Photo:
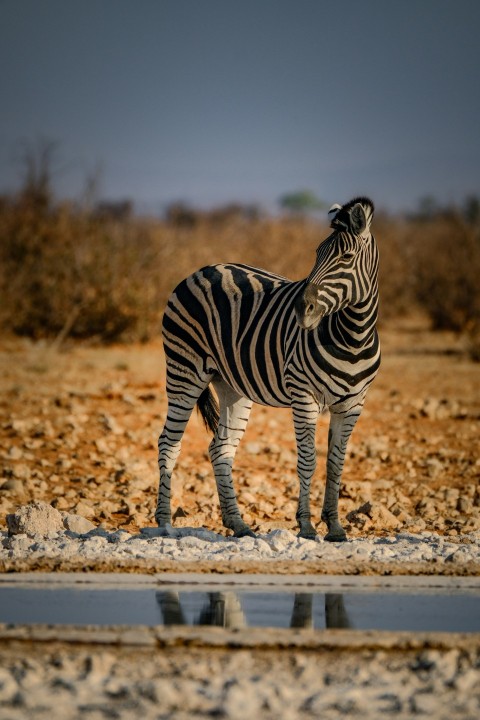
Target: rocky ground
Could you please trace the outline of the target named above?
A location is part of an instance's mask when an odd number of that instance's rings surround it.
[[[171,648],[166,652],[151,649],[72,647],[53,643],[46,648],[40,644],[26,649],[23,643],[13,643],[0,649],[0,717],[10,720],[38,719],[91,720],[143,718],[149,720],[213,717],[240,720],[246,717],[293,720],[297,718],[395,718],[430,717],[436,720],[477,719],[480,711],[479,658],[475,651],[458,649],[407,651],[365,649],[357,652],[325,649],[321,651],[283,650],[211,650],[208,654],[196,648]]]
[[[114,572],[120,570],[134,572],[166,572],[170,571],[228,573],[240,572],[294,574],[316,573],[327,574],[395,574],[480,575],[480,531],[453,537],[426,531],[420,533],[398,532],[390,536],[354,538],[348,542],[330,543],[319,537],[314,541],[301,538],[288,529],[272,529],[267,533],[259,533],[254,537],[232,538],[203,528],[188,527],[146,528],[141,533],[130,533],[124,530],[109,531],[80,516],[61,511],[42,501],[35,501],[7,516],[8,531],[0,532],[0,572],[43,570]]]
[[[83,516],[111,531],[121,528],[133,532],[152,524],[157,484],[156,443],[165,416],[164,371],[161,344],[106,347],[68,346],[60,350],[27,341],[3,340],[0,346],[0,523],[5,527],[5,515],[35,499],[51,503],[56,509]],[[432,531],[453,538],[480,530],[480,459],[477,451],[480,426],[480,365],[469,361],[458,338],[451,335],[430,333],[419,319],[382,331],[383,363],[350,442],[341,493],[340,510],[351,538],[406,532]],[[252,528],[263,534],[273,528],[294,529],[297,491],[295,448],[290,411],[256,407],[238,453],[235,474],[240,506]],[[214,481],[206,452],[209,438],[197,417],[193,416],[186,433],[173,485],[174,525],[222,530]],[[317,438],[319,465],[312,491],[313,519],[323,533],[319,519],[323,489],[328,416],[320,418]]]
[[[187,430],[173,488],[174,525],[164,538],[138,532],[152,526],[157,484],[156,441],[165,417],[164,373],[161,344],[110,347],[64,346],[61,350],[27,341],[0,341],[0,562],[2,570],[177,570],[216,571],[479,574],[480,506],[478,441],[480,426],[480,365],[469,362],[458,337],[430,333],[420,319],[382,330],[383,364],[350,443],[339,507],[352,542],[340,544],[299,540],[295,535],[296,456],[289,412],[255,407],[236,465],[236,481],[240,505],[258,538],[233,539],[221,527],[215,488],[206,450],[209,440],[196,416]],[[135,647],[113,642],[90,645],[85,637],[70,643],[9,637],[5,627],[0,642],[0,720],[41,719],[101,719],[218,717],[225,718],[386,718],[477,719],[480,715],[480,649],[476,640],[453,640],[448,647],[412,637],[406,645],[339,647],[338,638],[330,645],[273,648],[178,645]],[[319,469],[312,490],[314,520],[323,534],[320,518],[328,418],[322,417],[318,433]],[[28,530],[31,519],[44,524]]]

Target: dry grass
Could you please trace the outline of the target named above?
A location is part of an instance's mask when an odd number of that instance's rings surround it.
[[[4,330],[36,338],[42,337],[62,339],[67,335],[79,338],[96,338],[102,341],[147,339],[158,334],[164,305],[171,291],[181,279],[202,265],[218,262],[242,262],[265,268],[294,279],[305,277],[313,264],[315,248],[328,233],[327,226],[312,221],[284,218],[260,218],[240,213],[197,216],[190,223],[151,221],[128,218],[122,220],[81,212],[69,204],[57,207],[40,205],[18,198],[0,204],[0,323]],[[374,222],[381,255],[380,284],[382,322],[390,321],[418,306],[427,310],[434,328],[470,333],[475,356],[475,339],[480,335],[480,231],[452,212],[426,220],[407,220],[378,215]]]

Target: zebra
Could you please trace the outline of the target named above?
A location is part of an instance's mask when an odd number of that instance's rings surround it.
[[[155,520],[161,529],[171,522],[170,496],[172,472],[179,453],[183,434],[195,404],[213,437],[208,450],[215,477],[223,524],[238,537],[255,536],[240,514],[232,478],[232,469],[236,450],[245,430],[253,403],[269,406],[291,408],[297,448],[297,470],[299,481],[298,508],[296,514],[300,538],[315,539],[317,534],[310,517],[310,485],[316,466],[315,432],[319,413],[330,410],[325,488],[321,519],[327,525],[326,541],[342,541],[348,539],[338,517],[339,490],[348,440],[363,407],[366,393],[380,366],[380,348],[376,325],[378,306],[378,249],[370,229],[375,207],[370,199],[358,197],[343,205],[334,205],[330,212],[332,232],[317,248],[315,265],[306,280],[292,281],[271,272],[241,264],[220,264],[203,267],[179,283],[166,304],[162,329],[166,361],[167,417],[158,442],[159,486]],[[210,387],[215,389],[218,403]]]

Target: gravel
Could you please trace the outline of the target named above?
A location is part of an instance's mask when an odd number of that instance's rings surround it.
[[[436,720],[479,717],[480,707],[480,671],[476,652],[457,649],[442,651],[433,649],[417,652],[362,651],[355,653],[333,652],[221,650],[207,652],[192,648],[171,648],[167,651],[128,649],[55,646],[47,648],[39,646],[29,648],[27,657],[20,657],[8,649],[0,649],[0,716],[9,720],[21,720],[25,718],[74,720],[78,718],[126,720],[135,717],[154,720],[171,718],[216,717],[234,720],[247,717],[275,719],[360,717],[365,718],[394,718],[430,717]]]
[[[418,716],[439,720],[472,719],[480,716],[480,656],[478,644],[471,640],[437,643],[413,637],[399,643],[377,642],[372,634],[367,643],[341,644],[341,631],[333,631],[331,644],[305,645],[288,642],[277,647],[235,643],[234,636],[225,644],[203,646],[174,642],[144,646],[102,640],[101,633],[66,640],[49,627],[45,637],[23,638],[18,628],[3,626],[0,644],[0,718],[46,720],[114,719],[175,720],[197,717],[289,719],[321,717],[326,720],[344,717],[405,719]],[[169,526],[162,535],[157,528],[146,528],[142,534],[108,530],[91,524],[85,518],[58,511],[45,503],[36,502],[22,507],[7,520],[10,531],[0,533],[0,567],[3,571],[63,569],[155,569],[240,571],[246,562],[258,572],[282,572],[283,567],[295,572],[332,572],[381,573],[424,572],[462,574],[479,573],[480,532],[453,538],[430,532],[418,533],[398,532],[388,537],[355,538],[345,543],[303,540],[287,529],[275,529],[251,539],[226,537],[205,529]]]
[[[68,569],[68,563],[88,564],[90,568],[109,566],[136,565],[140,568],[144,564],[160,568],[165,564],[170,570],[172,563],[200,568],[202,564],[214,564],[219,567],[245,563],[270,566],[274,572],[278,563],[296,563],[300,572],[303,563],[311,570],[312,563],[318,568],[336,566],[339,573],[353,565],[361,572],[367,572],[376,566],[395,572],[403,565],[409,569],[416,564],[421,568],[432,567],[435,573],[462,573],[462,569],[480,561],[480,532],[476,531],[454,539],[431,532],[414,533],[400,532],[388,537],[355,538],[343,543],[329,543],[318,537],[315,541],[302,539],[287,529],[276,529],[256,537],[237,538],[224,536],[202,528],[176,528],[168,525],[165,531],[150,527],[137,534],[131,534],[123,530],[109,531],[78,516],[58,511],[46,503],[36,502],[21,508],[7,519],[10,532],[0,533],[0,568],[7,569],[52,568],[52,562],[57,568]],[[87,527],[92,528],[85,532],[80,532]]]

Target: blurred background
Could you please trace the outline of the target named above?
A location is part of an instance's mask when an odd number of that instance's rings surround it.
[[[296,280],[308,274],[316,246],[327,236],[326,211],[332,202],[345,202],[358,194],[370,196],[377,207],[374,229],[381,252],[381,323],[386,324],[409,314],[422,313],[434,329],[450,329],[464,334],[472,359],[480,359],[480,89],[479,3],[475,0],[422,0],[391,3],[375,0],[121,0],[0,0],[0,326],[3,331],[34,338],[145,341],[158,335],[165,300],[178,281],[203,264],[233,260],[267,268]]]

